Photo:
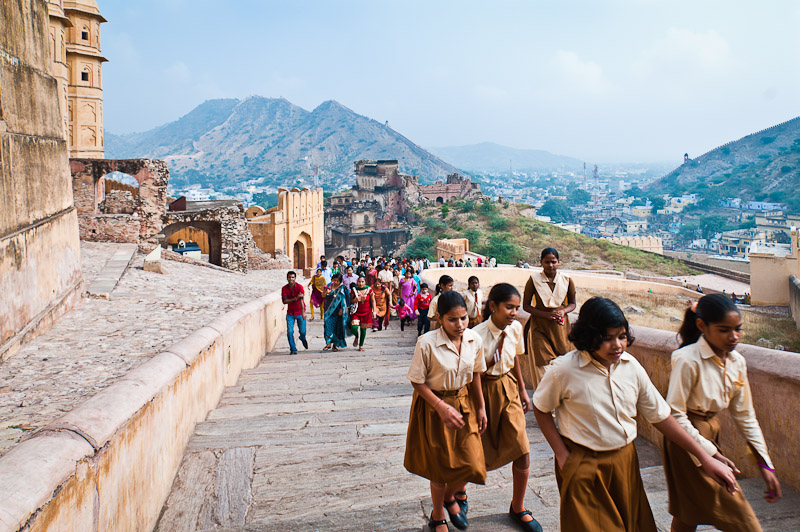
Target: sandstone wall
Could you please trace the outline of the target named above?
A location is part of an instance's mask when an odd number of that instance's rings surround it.
[[[791,314],[797,325],[798,329],[800,329],[800,278],[793,275],[790,278],[790,308]]]
[[[73,205],[66,146],[58,100],[56,80],[50,75],[49,24],[46,3],[42,1],[4,0],[0,5],[0,294],[0,360],[10,356],[24,340],[75,304],[80,298],[82,284],[77,219]]]
[[[194,429],[217,404],[225,387],[236,383],[242,369],[254,367],[285,331],[285,320],[279,295],[275,292],[227,313],[132,371],[122,379],[18,445],[0,459],[0,484],[3,494],[0,498],[0,532],[17,532],[24,527],[26,531],[141,532],[152,530],[170,490],[186,444]]]

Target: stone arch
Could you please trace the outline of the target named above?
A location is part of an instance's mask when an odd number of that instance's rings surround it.
[[[99,203],[103,204],[101,211],[106,214],[131,214],[135,211],[138,204],[140,183],[136,178],[128,174],[121,172],[115,171],[107,174],[97,181],[97,190],[96,195]]]
[[[310,267],[313,262],[313,250],[312,241],[310,235],[305,232],[300,232],[292,247],[292,253],[293,267],[300,270]]]
[[[222,267],[222,247],[221,226],[220,222],[214,221],[188,221],[186,222],[178,222],[170,224],[161,229],[161,233],[164,237],[161,243],[162,247],[166,248],[170,236],[179,231],[189,228],[193,228],[201,231],[207,234],[208,238],[208,248],[209,262]]]
[[[438,204],[443,204],[444,202],[444,200],[442,196],[438,196],[435,201]]]

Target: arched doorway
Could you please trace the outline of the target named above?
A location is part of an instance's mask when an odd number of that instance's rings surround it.
[[[178,222],[167,225],[160,231],[164,236],[162,247],[167,248],[171,236],[176,233],[186,234],[188,236],[195,235],[198,230],[207,235],[207,241],[209,262],[222,267],[221,232],[221,226],[220,222],[210,221],[194,221],[192,222]]]
[[[293,267],[296,269],[301,270],[305,268],[305,246],[299,240],[294,243],[293,250]]]
[[[444,202],[444,201],[443,197],[440,196],[436,198],[436,203],[439,204],[443,204]]]
[[[298,236],[292,248],[292,256],[293,268],[300,269],[310,268],[313,263],[313,247],[311,238],[309,234],[305,232],[301,232]]]

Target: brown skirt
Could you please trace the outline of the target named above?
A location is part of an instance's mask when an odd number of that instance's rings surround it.
[[[529,453],[530,446],[526,431],[526,421],[519,395],[517,380],[510,372],[498,378],[482,378],[482,389],[486,406],[488,426],[481,438],[487,470],[495,470]]]
[[[671,441],[665,439],[662,453],[667,482],[669,498],[669,512],[678,519],[688,525],[708,524],[727,532],[760,532],[762,529],[751,507],[741,490],[732,495],[706,475],[694,462],[689,454]],[[709,420],[690,415],[689,419],[702,436],[711,441],[719,448],[719,420],[715,417]]]
[[[618,450],[597,452],[563,438],[570,452],[569,457],[560,471],[556,462],[556,476],[560,493],[560,519],[562,531],[577,532],[658,532],[644,489],[639,468],[638,458],[633,442]]]
[[[485,484],[486,470],[478,425],[466,386],[455,396],[442,397],[443,401],[458,410],[463,416],[466,425],[460,429],[448,429],[435,410],[415,390],[410,412],[404,463],[405,468],[410,472],[437,483],[455,484],[466,482]]]

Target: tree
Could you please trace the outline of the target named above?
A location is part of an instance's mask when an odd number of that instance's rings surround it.
[[[681,226],[678,233],[680,238],[685,241],[690,241],[695,239],[698,233],[699,229],[699,224],[695,221],[685,223]]]
[[[717,233],[721,232],[725,229],[727,222],[725,217],[717,215],[702,216],[699,221],[699,226],[701,231],[702,237],[708,241]]]
[[[645,194],[643,190],[637,186],[634,186],[624,192],[626,196],[632,196],[636,198],[646,197],[645,196]]]
[[[591,194],[583,189],[575,188],[570,191],[567,196],[568,202],[572,205],[584,205],[588,203],[591,199]]]
[[[666,204],[666,202],[664,198],[660,196],[653,196],[649,198],[651,202],[653,209],[654,213],[664,208]]]
[[[538,210],[538,214],[542,216],[549,216],[554,223],[571,221],[572,217],[572,213],[567,202],[563,200],[555,199],[552,198],[547,200],[543,206]]]
[[[436,238],[429,235],[418,235],[408,246],[406,252],[406,256],[417,257],[425,257],[429,259],[435,258],[435,250]]]

